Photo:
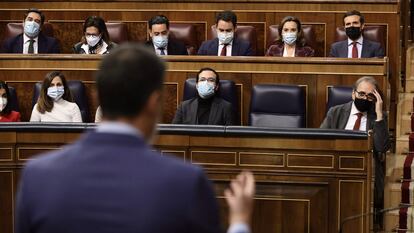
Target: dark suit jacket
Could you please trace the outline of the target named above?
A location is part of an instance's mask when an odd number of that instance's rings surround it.
[[[249,42],[239,38],[235,37],[232,44],[232,56],[253,56],[255,55],[251,46]],[[204,41],[201,45],[198,51],[198,55],[204,55],[217,56],[218,52],[219,43],[218,38],[215,38],[215,39]]]
[[[169,36],[167,47],[167,51],[168,55],[188,55],[187,49],[185,45],[185,44],[180,41],[173,39],[170,37]],[[155,51],[154,46],[152,40],[150,40],[145,43],[145,44],[153,49],[155,53]]]
[[[16,233],[36,232],[49,233],[106,233],[111,232],[134,233],[146,233],[150,232],[165,233],[199,232],[206,233],[216,233],[220,232],[217,202],[210,184],[200,167],[190,165],[169,156],[162,156],[147,145],[144,140],[136,136],[120,134],[91,132],[83,136],[79,141],[60,150],[47,154],[29,162],[23,170],[17,197],[16,216]]]
[[[315,52],[314,51],[310,46],[300,46],[296,45],[295,50],[295,57],[313,57]],[[284,49],[284,45],[283,43],[279,43],[270,46],[266,53],[266,56],[275,56],[282,57],[283,55]]]
[[[375,57],[380,58],[384,57],[384,51],[380,43],[368,40],[364,38],[362,47],[361,58],[373,58]],[[348,58],[348,40],[344,40],[332,44],[329,56],[332,57]]]
[[[367,116],[367,130],[373,130],[373,134],[374,150],[378,152],[386,152],[389,148],[390,144],[389,137],[387,122],[387,117],[385,113],[383,114],[384,116],[383,120],[376,122],[376,115],[375,111],[368,111]],[[320,128],[341,129],[345,129],[347,123],[349,118],[352,106],[353,101],[330,108],[325,118],[320,127]]]
[[[215,96],[211,106],[208,125],[233,125],[234,123],[232,107],[231,103],[228,102],[223,99]],[[181,104],[177,110],[174,118],[172,124],[191,124],[195,125],[198,124],[197,114],[198,106],[198,96],[193,98],[185,101],[181,103]]]
[[[41,32],[38,37],[38,52],[39,54],[46,53],[60,53],[59,43],[58,42],[56,38],[44,36]],[[10,38],[4,42],[1,51],[3,53],[23,53],[23,33],[15,37],[11,38]]]
[[[82,42],[79,42],[73,46],[72,49],[74,53],[79,54],[85,54],[86,52],[81,48],[83,44]],[[108,45],[107,50],[104,54],[110,53],[109,52],[109,51],[117,46],[117,44],[113,42],[111,42]]]

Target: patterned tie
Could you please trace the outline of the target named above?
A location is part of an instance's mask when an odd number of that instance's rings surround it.
[[[34,44],[35,40],[31,39],[29,41],[28,54],[33,54],[34,52]]]
[[[160,55],[166,55],[165,52],[165,48],[159,48],[160,52]]]
[[[220,56],[226,56],[227,54],[227,45],[229,44],[224,44],[224,45],[221,51]]]
[[[359,130],[360,128],[361,123],[361,119],[363,115],[364,114],[360,112],[355,114],[356,116],[357,114],[357,118],[354,125],[353,130]]]
[[[357,42],[352,42],[353,45],[352,50],[352,58],[358,58],[358,53]]]

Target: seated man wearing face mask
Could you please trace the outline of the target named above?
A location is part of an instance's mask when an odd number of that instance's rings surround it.
[[[59,43],[55,38],[46,36],[42,34],[41,29],[45,21],[45,17],[43,13],[37,9],[33,8],[28,10],[25,14],[24,23],[24,33],[18,35],[5,41],[1,49],[1,53],[16,53],[29,54],[52,53],[60,53]]]
[[[149,27],[148,32],[152,40],[147,41],[145,44],[154,49],[155,53],[158,55],[188,55],[188,53],[185,44],[180,41],[174,39],[169,36],[169,22],[168,18],[162,15],[158,15],[151,18],[148,22]]]
[[[362,35],[362,31],[365,25],[365,17],[358,11],[354,10],[346,13],[343,17],[344,25],[346,33],[348,39],[343,41],[335,42],[337,43],[332,44],[329,57],[354,58],[371,58],[375,57],[380,58],[384,57],[384,51],[380,44],[376,42],[365,39]]]
[[[390,146],[389,134],[388,130],[386,113],[383,110],[383,101],[379,91],[377,81],[372,77],[365,76],[357,80],[354,85],[352,95],[353,101],[340,105],[335,106],[330,109],[320,127],[330,129],[340,129],[362,131],[372,130],[373,134],[375,169],[374,202],[374,207],[376,211],[384,208],[384,196],[385,158],[383,156]],[[374,219],[375,223],[382,225],[382,216],[376,215]]]
[[[237,25],[237,16],[231,11],[225,11],[218,14],[216,18],[216,22],[217,38],[203,42],[200,47],[198,51],[198,55],[223,56],[253,56],[255,55],[249,41],[246,41],[240,38],[235,37],[235,33]]]
[[[186,101],[182,102],[177,110],[172,123],[175,124],[210,125],[232,125],[234,120],[233,117],[232,104],[217,96],[216,95],[219,88],[219,76],[217,72],[211,68],[202,68],[198,73],[196,79],[196,85],[198,96]]]

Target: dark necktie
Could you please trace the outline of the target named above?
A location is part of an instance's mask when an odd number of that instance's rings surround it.
[[[165,48],[159,48],[160,52],[160,55],[166,55],[165,52]]]
[[[363,115],[363,113],[359,113],[361,112],[354,114],[357,115],[357,118],[354,125],[353,130],[359,130],[360,128],[361,123],[361,119]]]
[[[352,50],[352,58],[358,58],[358,53],[357,42],[352,42],[353,45]]]
[[[28,54],[33,54],[34,52],[34,42],[36,42],[32,39],[29,40]]]
[[[224,45],[221,51],[220,56],[226,56],[227,54],[227,45],[229,44],[224,44]]]

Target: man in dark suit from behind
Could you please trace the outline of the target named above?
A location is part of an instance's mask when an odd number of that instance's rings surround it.
[[[96,77],[98,96],[104,120],[94,131],[84,134],[78,141],[59,150],[41,156],[27,163],[22,172],[16,203],[16,233],[66,233],[121,232],[126,233],[169,232],[220,233],[220,228],[217,205],[211,185],[200,167],[185,163],[171,156],[163,156],[148,145],[155,132],[156,124],[161,112],[163,77],[166,69],[162,61],[145,47],[131,44],[124,44],[115,49],[103,59]],[[230,208],[230,232],[237,233],[249,232],[248,225],[252,210],[254,187],[254,177],[249,173],[243,173],[231,182],[231,187],[224,193]]]
[[[209,125],[233,125],[234,121],[233,108],[231,103],[217,96],[217,93],[219,89],[220,80],[219,75],[214,69],[207,67],[199,70],[196,77],[196,82],[197,96],[181,103],[177,110],[172,123],[175,124]]]
[[[362,36],[362,32],[364,28],[365,24],[365,18],[359,11],[353,10],[348,12],[343,16],[343,20],[346,33],[348,39],[341,41],[335,43],[331,45],[330,57],[353,58],[374,58],[372,57],[380,58],[384,57],[384,51],[380,43],[368,40]]]
[[[198,51],[198,55],[223,56],[253,56],[255,55],[251,46],[250,42],[242,39],[235,36],[235,32],[237,28],[237,17],[235,13],[231,11],[223,11],[218,14],[216,18],[216,24],[217,38],[203,42],[200,47]]]
[[[355,82],[352,94],[353,101],[340,105],[335,106],[330,109],[320,127],[322,128],[354,130],[368,131],[372,131],[373,135],[375,170],[374,199],[374,207],[376,211],[380,210],[384,208],[384,189],[385,167],[385,153],[390,148],[390,144],[386,113],[383,110],[383,101],[379,91],[377,81],[372,77],[366,76],[360,78]],[[380,227],[382,227],[382,215],[376,215],[374,219],[375,223]]]
[[[45,18],[44,14],[39,10],[34,8],[30,8],[25,14],[23,23],[24,33],[20,34],[15,37],[10,38],[5,41],[2,46],[1,52],[4,53],[38,54],[44,53],[60,53],[59,43],[55,38],[46,36],[41,32],[41,28],[44,24]]]
[[[148,22],[148,32],[150,36],[150,40],[146,42],[146,45],[152,47],[157,55],[188,55],[188,53],[185,44],[180,41],[175,39],[171,37],[169,29],[169,21],[167,17],[162,15],[158,15],[151,18]]]

